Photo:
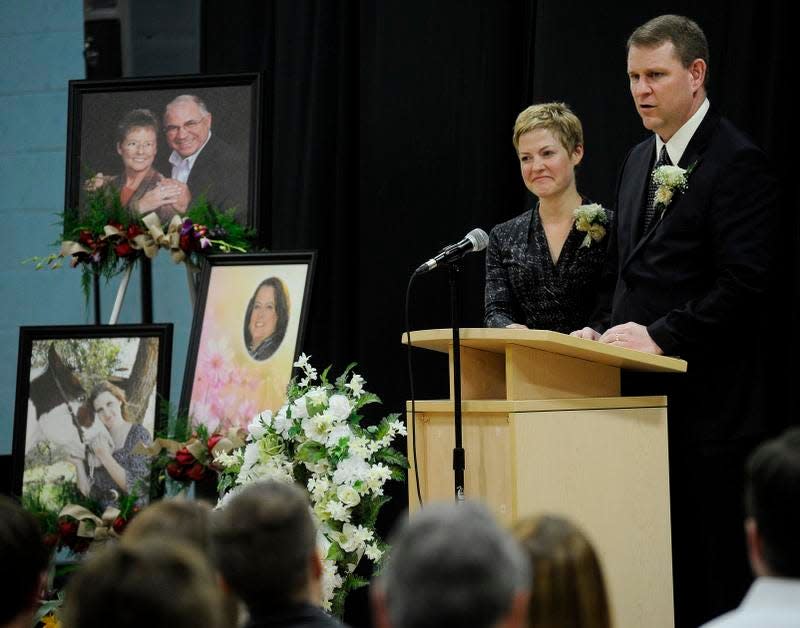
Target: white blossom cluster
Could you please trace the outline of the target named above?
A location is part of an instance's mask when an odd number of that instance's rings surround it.
[[[385,420],[381,428],[361,428],[355,411],[368,400],[362,376],[352,373],[348,379],[340,378],[335,385],[319,381],[319,373],[310,365],[308,357],[303,353],[294,365],[302,371],[302,376],[290,392],[287,402],[275,413],[264,411],[254,417],[248,427],[247,443],[242,450],[217,456],[215,462],[228,472],[237,472],[234,490],[246,484],[263,479],[276,479],[293,483],[298,476],[308,477],[307,485],[313,513],[318,525],[324,572],[323,579],[324,602],[328,611],[335,593],[343,584],[348,573],[352,573],[363,555],[375,563],[384,554],[374,530],[359,520],[357,507],[365,500],[383,495],[384,484],[393,476],[391,467],[375,458],[388,449],[397,436],[406,434],[405,425],[399,419]],[[218,506],[223,507],[230,495],[225,495]],[[295,473],[300,465],[306,469],[303,473]]]

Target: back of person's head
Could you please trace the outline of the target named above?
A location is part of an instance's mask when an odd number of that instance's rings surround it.
[[[746,469],[746,508],[748,517],[754,522],[761,542],[760,556],[771,575],[789,578],[800,578],[800,427],[787,430],[781,437],[766,442],[757,448],[748,461]]]
[[[393,628],[431,628],[443,626],[469,626],[475,628],[488,628],[511,616],[523,621],[530,581],[529,569],[523,553],[510,534],[501,528],[486,508],[478,503],[429,504],[401,525],[392,537],[390,555],[378,580],[374,585],[373,603],[377,621]]]
[[[534,576],[529,613],[529,628],[608,628],[611,624],[609,606],[601,566],[589,539],[574,525],[564,518],[548,515],[523,519],[515,525],[514,533],[529,557]]]
[[[42,575],[47,569],[50,558],[50,551],[44,544],[41,530],[34,516],[23,509],[19,504],[0,494],[0,564],[5,572],[13,576],[3,580],[4,603],[0,605],[0,626],[7,624],[20,615],[34,610],[39,597]]]
[[[210,628],[223,628],[222,596],[213,570],[203,555],[190,545],[170,539],[150,539],[134,544],[110,544],[88,559],[73,576],[68,584],[62,622],[65,628],[142,628],[194,628],[199,625]]]
[[[215,563],[228,586],[252,609],[287,605],[305,600],[310,582],[310,563],[316,552],[316,532],[307,496],[299,487],[276,481],[267,481],[249,485],[233,497],[222,510],[215,512],[212,529],[212,546]]]
[[[125,530],[122,538],[123,542],[139,542],[145,539],[154,538],[177,537],[192,545],[210,557],[210,530],[211,506],[203,501],[177,498],[154,502],[134,517]]]

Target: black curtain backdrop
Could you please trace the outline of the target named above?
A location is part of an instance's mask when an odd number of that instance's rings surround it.
[[[533,201],[521,182],[510,134],[517,113],[530,103],[561,99],[572,106],[585,125],[586,155],[579,174],[580,192],[611,207],[618,168],[628,148],[646,136],[627,89],[625,41],[631,30],[651,17],[668,12],[690,15],[705,29],[711,48],[709,95],[712,103],[768,152],[782,181],[780,261],[774,297],[763,304],[774,311],[775,402],[768,410],[779,416],[797,416],[797,402],[786,393],[792,355],[797,355],[798,291],[798,225],[795,199],[789,195],[789,120],[788,66],[796,56],[789,42],[789,3],[720,1],[707,2],[589,3],[559,0],[438,0],[280,0],[261,2],[205,0],[203,7],[203,72],[264,71],[267,91],[262,207],[265,243],[275,250],[317,248],[319,259],[305,349],[319,367],[333,362],[337,371],[355,359],[370,388],[384,399],[384,411],[401,412],[408,394],[404,349],[400,343],[406,282],[413,268],[476,226],[486,229],[523,211]],[[416,280],[411,303],[412,329],[449,326],[447,274],[433,273]],[[414,356],[418,399],[448,397],[446,358],[420,351]],[[462,326],[481,326],[483,304],[483,255],[464,259]],[[367,625],[363,594],[354,598],[347,619],[355,625]],[[399,489],[381,522],[386,528],[405,505],[405,490]],[[733,342],[748,342],[746,329]]]

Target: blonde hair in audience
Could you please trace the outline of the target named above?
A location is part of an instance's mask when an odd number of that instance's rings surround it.
[[[519,521],[514,527],[514,534],[529,557],[533,571],[533,583],[529,613],[529,628],[611,628],[611,614],[600,562],[589,540],[580,529],[562,517],[544,515],[532,517]]]

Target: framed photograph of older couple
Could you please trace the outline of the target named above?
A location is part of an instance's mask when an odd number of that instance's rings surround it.
[[[172,324],[72,326],[22,327],[20,331],[13,443],[13,487],[27,509],[54,517],[67,505],[80,505],[99,515],[108,507],[118,507],[122,496],[133,498],[138,506],[148,504],[151,494],[151,457],[141,449],[150,445],[162,427],[161,400],[168,396],[172,339]]]
[[[105,81],[74,80],[69,83],[66,206],[73,216],[80,213],[88,191],[112,187],[119,192],[121,204],[136,216],[155,212],[165,222],[203,198],[217,210],[234,208],[241,223],[258,230],[260,220],[265,220],[254,208],[259,207],[262,120],[264,115],[261,74],[246,74],[167,77]]]
[[[208,257],[200,278],[200,289],[194,316],[181,397],[181,411],[187,413],[195,424],[204,424],[210,432],[233,427],[246,427],[255,414],[264,410],[277,411],[284,402],[294,363],[301,350],[308,310],[315,258],[314,251],[213,255]]]

